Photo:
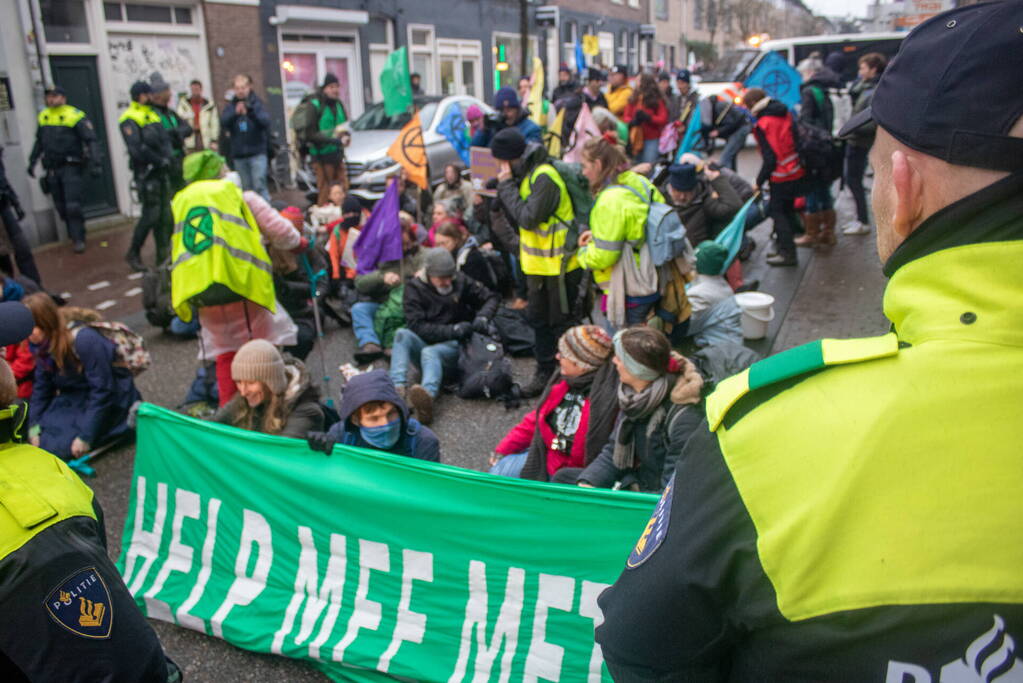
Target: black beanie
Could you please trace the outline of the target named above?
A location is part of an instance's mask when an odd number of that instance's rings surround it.
[[[490,147],[493,157],[499,160],[512,161],[517,159],[522,156],[526,148],[526,142],[521,132],[516,127],[509,127],[498,132],[493,138]]]
[[[325,76],[321,88],[324,88],[332,84],[338,84],[339,80],[335,74],[329,71]]]

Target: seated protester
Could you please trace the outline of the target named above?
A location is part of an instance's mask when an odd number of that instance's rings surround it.
[[[339,414],[340,420],[326,432],[312,432],[307,436],[310,448],[330,454],[335,443],[377,450],[434,462],[441,462],[439,439],[431,430],[409,415],[405,401],[399,396],[386,372],[381,369],[356,375],[348,381],[342,393]]]
[[[737,172],[712,162],[706,166],[717,171],[727,180],[744,204],[755,194],[753,186]],[[767,216],[765,203],[762,197],[758,197],[752,204],[748,213],[744,230],[748,232],[765,220]],[[679,160],[678,164],[693,164],[696,168],[697,174],[702,174],[705,167],[705,161],[696,154],[690,152],[682,155]],[[664,191],[668,191],[667,184]]]
[[[403,230],[408,231],[409,233],[418,244],[423,245],[427,242],[428,236],[428,231],[421,224],[417,223],[412,215],[404,211],[399,211],[399,221]]]
[[[444,180],[434,188],[434,202],[448,202],[451,209],[459,215],[464,215],[473,205],[473,198],[474,194],[472,182],[461,175],[461,167],[456,164],[448,164],[444,170]]]
[[[287,361],[272,343],[262,339],[254,339],[244,344],[235,355],[231,364],[231,376],[237,387],[237,394],[213,416],[213,421],[260,433],[305,439],[309,431],[322,431],[324,427],[324,413],[319,401],[319,389],[311,384],[310,376],[302,362],[289,356]]]
[[[29,346],[29,341],[26,339],[10,344],[2,348],[0,359],[5,359],[14,375],[17,387],[17,397],[23,399],[29,399],[32,393],[34,372],[36,363],[36,358]],[[38,285],[25,275],[13,277],[0,274],[0,302],[21,301],[25,295],[39,291]]]
[[[29,338],[30,346],[36,357],[33,392],[30,401],[29,423],[31,443],[66,460],[82,456],[90,450],[130,432],[127,420],[131,406],[141,398],[129,369],[115,365],[115,344],[98,331],[86,325],[69,330],[66,321],[49,294],[39,292],[26,297],[22,302],[29,308],[36,324]]]
[[[341,219],[343,211],[343,204],[347,197],[343,183],[333,183],[329,189],[326,204],[312,206],[308,210],[310,222],[318,234],[326,234],[330,225]]]
[[[574,483],[586,487],[611,488],[618,482],[623,489],[659,493],[671,478],[677,458],[690,436],[701,424],[705,413],[699,408],[703,379],[694,365],[672,350],[667,337],[659,331],[643,325],[622,330],[615,335],[613,361],[620,378],[617,393],[619,413],[613,434],[596,459],[584,469],[562,468],[551,480],[558,483]]]
[[[399,394],[407,398],[420,421],[427,426],[432,421],[433,403],[440,391],[445,374],[451,374],[457,366],[460,341],[468,339],[474,330],[485,334],[500,302],[499,295],[456,270],[454,259],[446,249],[434,248],[426,252],[423,271],[410,280],[405,288],[403,307],[407,327],[398,330],[395,335],[390,374]],[[409,363],[417,364],[422,372],[422,383],[406,388]]]
[[[295,254],[290,251],[280,250],[271,247],[267,250],[272,263],[274,288],[278,303],[284,308],[296,326],[296,341],[294,345],[284,347],[283,350],[298,359],[304,361],[311,351],[316,338],[315,314],[312,305],[309,276],[304,266],[300,265]],[[289,206],[281,210],[280,215],[290,220],[299,231],[303,220],[301,212],[297,207]],[[318,252],[313,251],[306,254],[314,273],[322,268],[322,258]]]
[[[485,119],[484,128],[474,135],[471,141],[471,146],[489,147],[494,136],[499,132],[507,128],[517,128],[527,142],[542,144],[542,130],[536,123],[529,118],[529,112],[521,107],[519,97],[514,88],[505,85],[494,94],[494,108],[497,112],[495,116]]]
[[[708,240],[699,244],[696,250],[696,277],[686,291],[692,310],[687,333],[698,347],[711,346],[724,341],[742,344],[741,311],[735,300],[733,289],[721,273],[729,254],[728,249],[722,245]]]
[[[468,236],[454,224],[449,222],[440,224],[433,238],[437,247],[447,250],[454,258],[457,270],[472,279],[483,284],[489,291],[500,292],[501,283],[497,279],[497,274],[486,256],[482,253],[474,236]]]
[[[438,200],[433,204],[432,223],[424,243],[428,247],[436,246],[434,241],[434,237],[437,229],[441,224],[448,223],[454,224],[467,236],[468,232],[460,218],[460,214],[454,209],[449,201]]]
[[[380,307],[388,298],[392,289],[404,284],[403,278],[411,278],[421,267],[424,250],[409,229],[402,229],[403,261],[392,261],[381,263],[376,270],[356,277],[355,287],[360,299],[352,306],[351,313],[353,330],[358,348],[354,355],[357,363],[364,364],[371,363],[381,358],[384,354],[380,338],[374,328],[374,317]]]
[[[728,225],[742,207],[743,200],[721,170],[715,170],[707,166],[700,172],[695,164],[686,163],[670,165],[665,189],[686,230],[687,237],[693,245],[713,238]]]
[[[353,196],[345,196],[340,211],[340,218],[327,226],[328,232],[326,247],[330,263],[330,277],[332,281],[350,280],[355,278],[355,268],[345,265],[342,261],[348,241],[357,238],[363,215],[362,206],[358,199]]]
[[[609,361],[612,351],[612,339],[602,328],[594,325],[580,325],[571,328],[562,335],[558,342],[559,371],[554,374],[542,394],[536,409],[528,412],[497,446],[491,460],[492,472],[547,482],[563,467],[581,468],[589,465],[598,455],[610,436],[617,414],[617,377],[613,366]],[[509,467],[500,460],[511,456],[522,463]]]

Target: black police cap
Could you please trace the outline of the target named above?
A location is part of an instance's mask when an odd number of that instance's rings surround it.
[[[838,134],[844,137],[872,120],[908,147],[953,164],[1010,172],[1023,169],[1023,139],[1007,136],[1010,129],[1023,114],[1023,98],[1019,93],[1020,76],[1023,72],[1023,2],[1007,1],[964,6],[938,15],[916,27],[904,40],[898,53],[881,77],[870,107],[849,120]]]

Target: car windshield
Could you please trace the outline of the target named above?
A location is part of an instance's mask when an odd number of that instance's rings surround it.
[[[717,62],[714,67],[700,74],[701,82],[731,82],[740,80],[749,66],[760,53],[760,50],[749,49],[747,50],[731,50],[725,53]]]
[[[412,115],[407,112],[391,116],[385,114],[383,102],[369,106],[366,111],[351,124],[351,128],[356,131],[379,130],[399,130],[410,121]],[[421,125],[425,128],[429,127],[437,109],[437,101],[426,101],[416,100],[415,105],[419,108]]]

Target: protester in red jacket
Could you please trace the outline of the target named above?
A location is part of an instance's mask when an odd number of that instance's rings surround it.
[[[560,371],[553,376],[535,409],[526,414],[498,445],[491,459],[492,472],[546,481],[562,467],[582,467],[594,460],[609,438],[617,412],[617,374],[609,360],[612,353],[612,341],[603,329],[593,325],[581,325],[570,328],[558,341]],[[507,463],[498,463],[507,456],[515,458]]]
[[[26,400],[31,397],[33,388],[33,378],[35,366],[35,356],[30,349],[27,340],[17,344],[8,345],[5,349],[5,358],[13,373],[17,384],[17,397]]]
[[[659,155],[658,144],[662,130],[668,121],[668,109],[663,95],[658,87],[654,76],[644,73],[640,78],[639,86],[628,101],[623,113],[623,121],[632,128],[639,127],[642,133],[642,147],[635,159],[637,163],[655,163]],[[634,137],[630,133],[630,140]]]

